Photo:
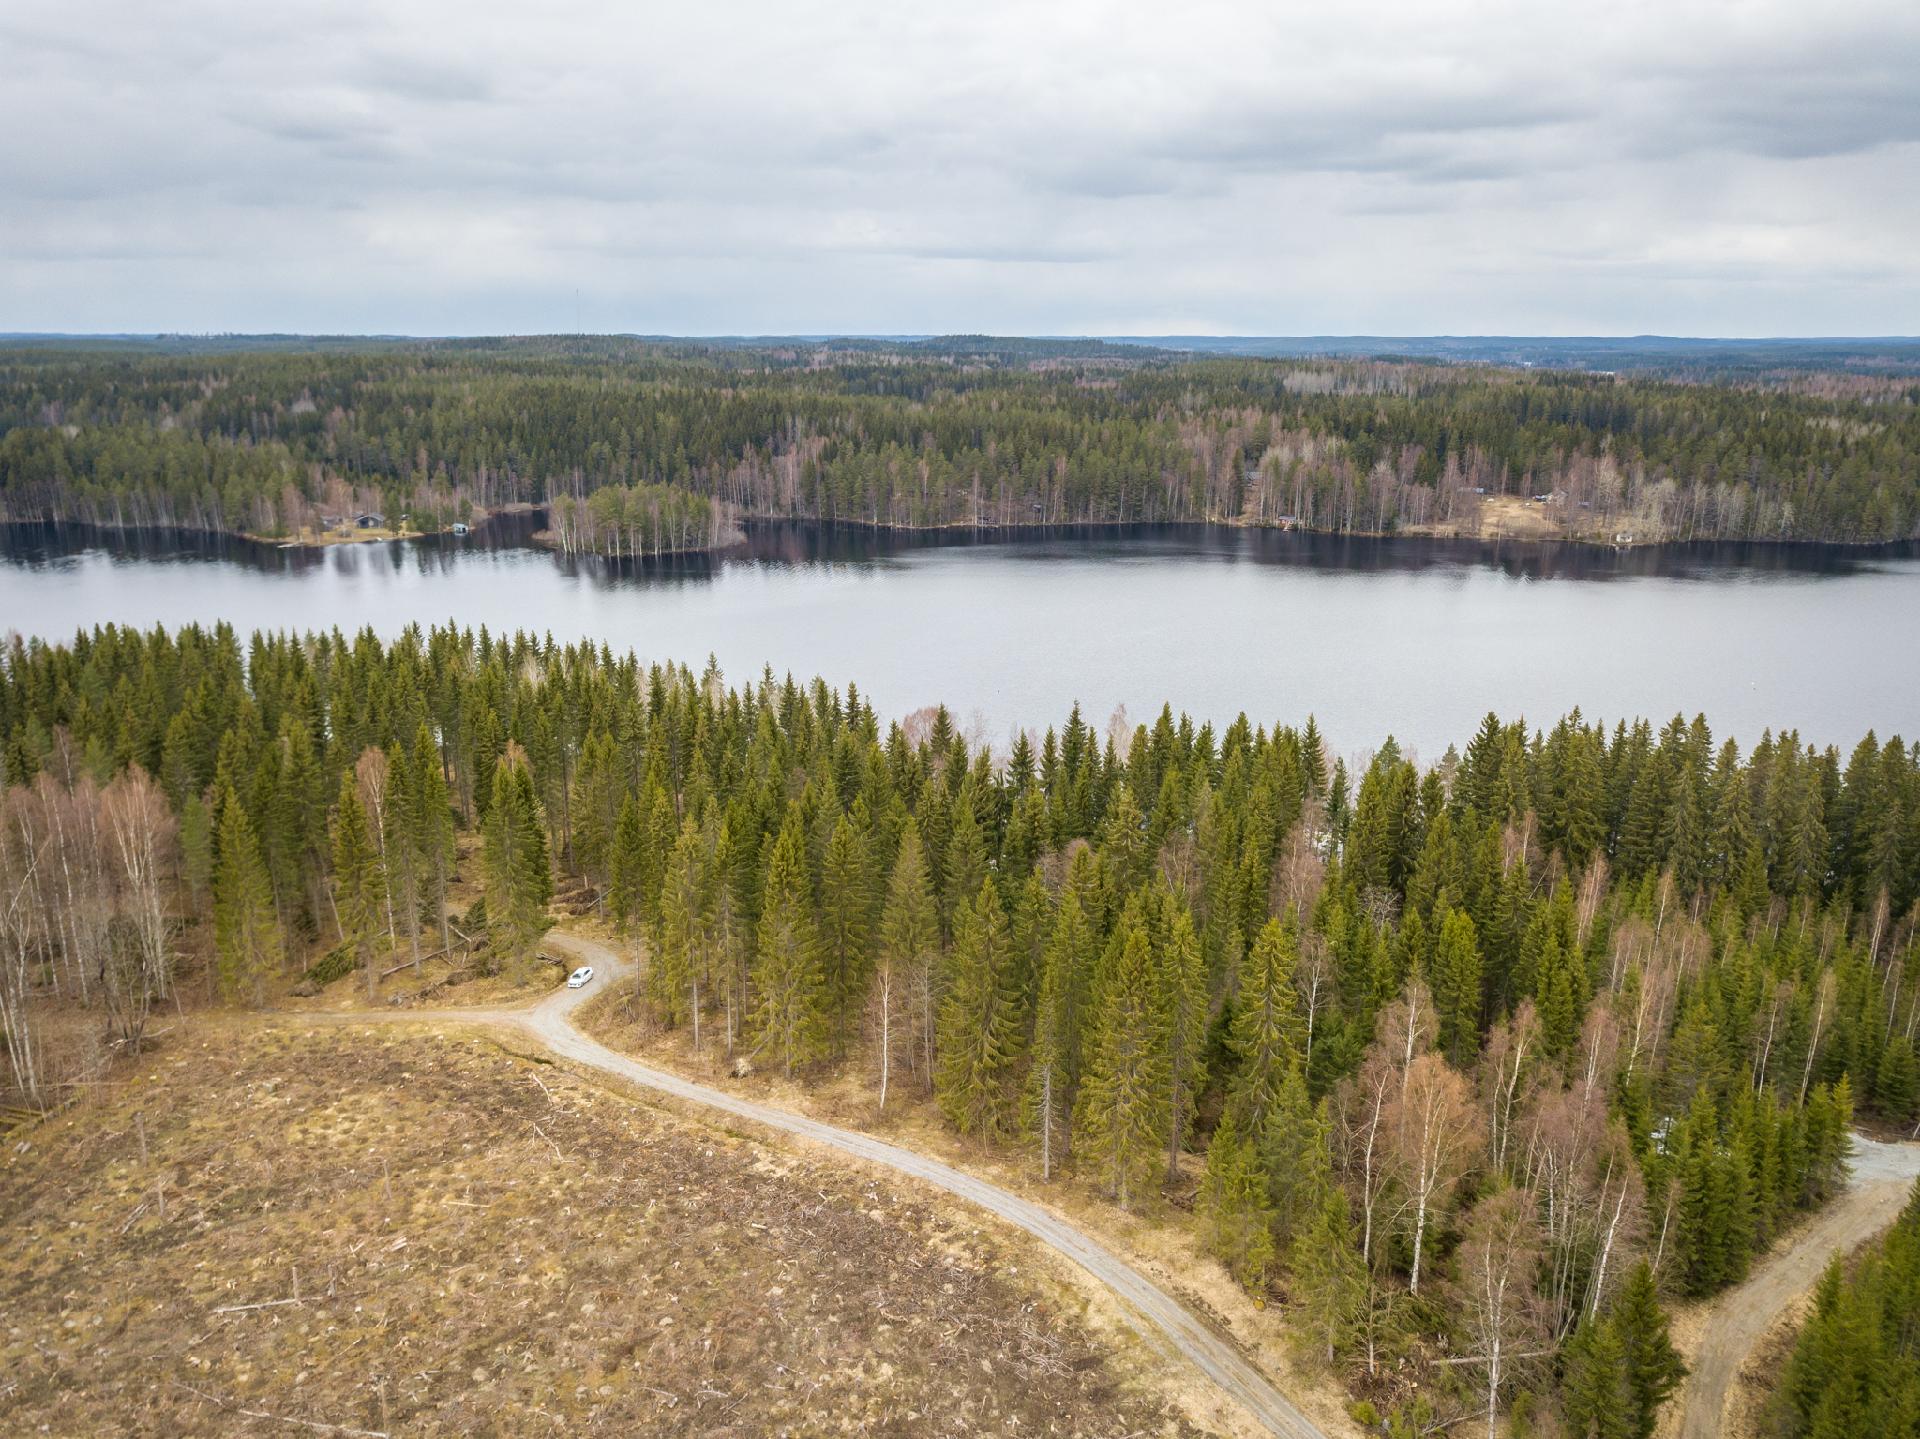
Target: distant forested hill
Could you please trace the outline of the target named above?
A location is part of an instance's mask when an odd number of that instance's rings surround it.
[[[1920,535],[1920,377],[1865,360],[1796,366],[1792,353],[1745,352],[1737,382],[1405,360],[1196,356],[1119,343],[958,337],[918,339],[663,340],[587,337],[427,341],[283,337],[15,342],[0,351],[0,515],[290,535],[324,515],[371,507],[438,524],[510,503],[568,503],[579,543],[631,553],[715,543],[741,514],[903,527],[1197,521],[1293,525],[1330,531],[1500,533],[1523,503],[1524,532],[1602,539],[1742,538],[1874,542]]]

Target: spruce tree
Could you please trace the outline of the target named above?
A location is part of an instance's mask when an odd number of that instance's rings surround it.
[[[490,940],[504,970],[518,982],[524,982],[532,949],[547,926],[547,906],[552,894],[552,877],[545,829],[539,815],[532,778],[525,764],[509,756],[496,762],[483,829],[483,865]]]
[[[781,830],[768,853],[753,975],[758,1049],[770,1046],[781,1061],[784,1074],[790,1078],[796,1067],[819,1057],[827,1030],[825,977],[821,969],[808,870],[804,827],[797,803],[789,807]]]
[[[1633,1400],[1619,1334],[1603,1321],[1581,1326],[1567,1346],[1561,1401],[1571,1428],[1578,1439],[1636,1439],[1633,1424]]]
[[[1474,923],[1465,911],[1448,907],[1439,929],[1428,971],[1440,1023],[1438,1043],[1456,1065],[1465,1067],[1478,1050],[1482,996],[1482,963]]]
[[[663,882],[659,921],[654,927],[654,937],[645,982],[655,1012],[668,1028],[690,1021],[696,1026],[696,1051],[699,997],[705,966],[705,952],[710,906],[706,873],[704,836],[695,818],[689,814],[670,853]]]
[[[1303,1217],[1296,1224],[1290,1255],[1293,1295],[1305,1324],[1321,1344],[1324,1360],[1331,1365],[1356,1325],[1366,1294],[1368,1276],[1357,1245],[1346,1196],[1335,1184],[1322,1186]]]
[[[1264,1287],[1275,1252],[1267,1178],[1252,1137],[1243,1132],[1233,1107],[1227,1108],[1210,1141],[1198,1205],[1207,1247],[1249,1292],[1257,1293]]]
[[[885,1107],[896,1054],[903,1054],[925,1086],[932,1086],[935,1018],[939,997],[936,981],[940,943],[939,922],[918,827],[910,818],[902,829],[881,918],[874,1000],[880,1108]]]
[[[412,750],[411,797],[414,809],[413,836],[421,868],[423,892],[432,913],[438,917],[442,949],[450,947],[447,891],[455,855],[455,821],[441,750],[424,721],[417,727]]]
[[[1301,1064],[1304,1025],[1298,1013],[1293,979],[1297,961],[1296,938],[1291,926],[1274,919],[1266,922],[1242,963],[1230,1041],[1240,1063],[1229,1102],[1238,1106],[1243,1131],[1258,1135],[1289,1071]]]
[[[1309,1217],[1333,1182],[1330,1167],[1329,1136],[1325,1106],[1316,1107],[1310,1099],[1300,1065],[1290,1065],[1256,1137],[1262,1168],[1268,1179],[1270,1205],[1281,1250],[1286,1252],[1305,1219]]]
[[[377,949],[375,941],[383,926],[385,887],[379,855],[351,770],[343,773],[332,829],[335,899],[342,944],[351,949],[358,964],[364,969],[367,995],[373,997],[377,983]]]
[[[867,835],[843,813],[835,822],[822,859],[820,891],[820,937],[835,1055],[846,1053],[850,1023],[867,988],[872,961],[871,913],[873,904]]]
[[[256,1006],[264,1002],[266,982],[283,963],[283,944],[270,884],[247,813],[228,788],[217,803],[220,817],[218,854],[211,883],[216,954],[221,988],[228,1000],[244,998]]]
[[[982,882],[988,877],[986,844],[976,817],[973,783],[970,776],[960,787],[954,801],[950,829],[942,855],[942,910],[948,933],[956,937],[964,914],[974,902]]]
[[[1168,900],[1172,913],[1165,940],[1155,955],[1155,998],[1164,1023],[1168,1093],[1167,1181],[1171,1184],[1177,1172],[1178,1157],[1192,1121],[1198,1089],[1205,1073],[1204,1046],[1208,1017],[1205,964],[1190,912],[1179,900]]]
[[[943,1111],[962,1133],[986,1139],[1000,1136],[1009,1124],[1017,1043],[1015,999],[1009,980],[1009,941],[1006,918],[991,878],[983,880],[974,903],[964,908],[958,920],[945,991],[939,1010],[934,1092]]]
[[[182,873],[190,905],[197,911],[208,897],[214,877],[215,837],[212,816],[208,806],[199,795],[189,795],[181,808],[179,827]]]
[[[387,875],[390,914],[406,937],[416,971],[421,963],[420,918],[424,882],[425,846],[414,771],[408,753],[396,745],[386,752],[386,788],[381,816],[383,833],[381,847]]]
[[[640,889],[644,879],[644,830],[635,794],[629,790],[622,799],[611,843],[607,903],[607,911],[617,931],[624,934],[640,913]]]
[[[1658,1411],[1686,1376],[1687,1368],[1670,1339],[1668,1317],[1659,1305],[1650,1265],[1643,1259],[1632,1271],[1604,1321],[1618,1337],[1626,1379],[1634,1439],[1649,1439],[1656,1427]]]
[[[1067,1062],[1072,1046],[1068,1027],[1071,1021],[1072,955],[1066,946],[1055,943],[1051,934],[1042,954],[1027,1083],[1027,1114],[1040,1151],[1042,1181],[1049,1181],[1065,1152],[1070,1101]],[[1074,902],[1070,892],[1063,902]]]
[[[1107,1193],[1126,1209],[1151,1192],[1157,1152],[1170,1124],[1170,1066],[1167,1048],[1168,1020],[1163,992],[1154,984],[1152,947],[1143,916],[1130,906],[1115,937],[1115,947],[1097,979],[1084,1078],[1078,1096],[1075,1119],[1082,1162]]]

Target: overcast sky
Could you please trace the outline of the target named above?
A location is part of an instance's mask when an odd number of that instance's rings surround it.
[[[297,5],[4,0],[0,19],[0,330],[802,333],[1920,334],[1920,4],[1905,0],[1756,3],[1234,3],[1050,4],[1043,0],[691,0],[613,4],[315,0]]]

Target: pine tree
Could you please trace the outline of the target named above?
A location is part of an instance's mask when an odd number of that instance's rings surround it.
[[[211,883],[216,952],[222,992],[231,1000],[244,996],[256,1006],[264,1002],[265,983],[283,964],[283,945],[270,884],[247,812],[228,787],[219,797],[219,846]]]

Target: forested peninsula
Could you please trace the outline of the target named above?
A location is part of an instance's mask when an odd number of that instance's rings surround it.
[[[1773,733],[1744,753],[1697,718],[1600,726],[1575,713],[1542,728],[1493,716],[1432,767],[1417,767],[1390,738],[1351,766],[1309,722],[1090,726],[1077,711],[997,755],[971,744],[942,709],[884,722],[855,688],[640,665],[596,647],[455,630],[240,637],[224,628],[83,633],[65,647],[15,641],[0,664],[0,1019],[7,1055],[0,1109],[37,1113],[141,1051],[161,1014],[322,992],[381,1000],[396,981],[526,983],[556,916],[600,925],[643,957],[638,982],[611,1001],[659,1062],[840,1089],[866,1114],[913,1114],[1022,1176],[1185,1234],[1253,1297],[1281,1304],[1304,1354],[1348,1385],[1355,1410],[1411,1435],[1476,1416],[1558,1414],[1572,1434],[1645,1435],[1681,1375],[1661,1306],[1733,1284],[1784,1227],[1837,1189],[1855,1113],[1907,1128],[1919,1114],[1920,746],[1868,733],[1845,754]]]
[[[510,505],[544,507],[553,544],[566,550],[634,557],[724,548],[753,517],[901,528],[1221,523],[1354,533],[1574,539],[1618,545],[1717,539],[1875,544],[1920,536],[1920,380],[1897,372],[1613,373],[1399,360],[1209,357],[1094,342],[960,339],[915,342],[777,341],[732,344],[583,338],[447,341],[301,340],[193,344],[41,343],[0,347],[0,519],[240,533],[283,542],[448,528]]]

